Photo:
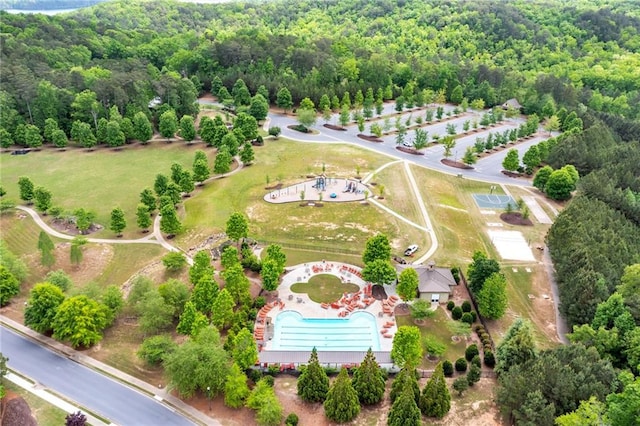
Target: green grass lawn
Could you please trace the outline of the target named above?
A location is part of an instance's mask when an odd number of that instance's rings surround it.
[[[438,249],[433,257],[438,265],[467,267],[475,250],[482,250],[494,256],[495,252],[486,235],[479,231],[486,225],[477,208],[471,194],[482,192],[488,192],[489,184],[447,175],[416,166],[411,166],[432,222],[438,241]],[[499,186],[495,193],[501,193]]]
[[[356,293],[359,289],[359,285],[347,283],[342,283],[338,277],[330,274],[320,274],[311,277],[307,283],[296,283],[291,286],[291,291],[295,293],[307,293],[311,300],[317,303],[328,303],[336,301],[345,293]]]
[[[403,163],[397,163],[388,167],[376,174],[374,181],[379,184],[383,184],[385,188],[384,197],[384,204],[391,209],[407,218],[418,225],[425,226],[425,222],[408,179]]]
[[[138,271],[155,259],[160,257],[167,253],[165,249],[159,245],[145,244],[113,244],[114,256],[102,273],[96,281],[102,288],[112,284],[119,285],[127,280]]]
[[[445,351],[438,361],[434,362],[424,358],[421,367],[428,369],[433,369],[438,362],[447,359],[453,363],[457,359],[463,356],[466,348],[466,343],[464,338],[457,342],[451,340],[454,334],[451,330],[451,325],[454,321],[449,318],[444,311],[445,307],[439,307],[436,311],[433,317],[426,319],[423,325],[416,325],[413,319],[410,315],[400,316],[396,316],[397,326],[413,326],[418,327],[423,338],[429,336],[446,347]]]
[[[168,144],[158,140],[146,146],[137,145],[128,147],[120,151],[101,149],[90,152],[78,149],[70,149],[64,152],[48,149],[20,156],[12,156],[7,153],[2,154],[2,176],[0,182],[7,191],[6,197],[19,201],[19,194],[17,183],[19,177],[28,176],[36,186],[44,186],[52,192],[53,205],[62,207],[69,212],[82,207],[93,211],[97,214],[96,222],[104,226],[104,230],[91,236],[112,238],[113,234],[108,228],[111,209],[119,206],[124,210],[127,222],[124,237],[139,238],[135,217],[135,210],[139,200],[139,194],[146,187],[153,187],[155,176],[161,173],[170,176],[170,167],[173,162],[177,162],[190,170],[196,149],[204,149],[208,154],[213,165],[214,151],[200,143],[188,145],[176,142]]]

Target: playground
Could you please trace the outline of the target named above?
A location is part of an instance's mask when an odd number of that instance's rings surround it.
[[[322,175],[306,181],[275,190],[271,190],[264,196],[264,200],[270,203],[313,202],[317,201],[328,202],[349,202],[365,200],[367,194],[371,194],[371,190],[365,185],[358,181],[351,179],[337,178],[333,178]]]

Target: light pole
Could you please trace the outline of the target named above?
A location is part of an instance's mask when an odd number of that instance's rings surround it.
[[[207,386],[207,395],[209,402],[209,411],[211,411],[211,399],[210,388],[211,390],[210,386]]]

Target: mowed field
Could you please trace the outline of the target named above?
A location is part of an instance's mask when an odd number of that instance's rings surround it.
[[[201,149],[206,151],[212,165],[215,152],[201,143],[188,144],[177,142],[168,144],[163,141],[155,141],[146,146],[136,145],[127,146],[119,151],[103,148],[89,152],[85,150],[73,148],[63,152],[49,148],[26,155],[13,156],[8,153],[1,153],[2,171],[0,182],[7,192],[5,197],[20,202],[17,182],[20,176],[30,177],[35,186],[43,186],[51,191],[53,205],[62,207],[66,211],[72,212],[80,207],[96,212],[96,222],[106,228],[92,236],[106,238],[114,238],[113,232],[108,230],[110,213],[113,208],[120,207],[124,210],[127,222],[127,227],[124,233],[124,238],[136,238],[141,236],[136,225],[135,212],[140,192],[147,187],[152,188],[156,175],[161,173],[169,176],[172,163],[176,162],[191,170],[195,151]]]

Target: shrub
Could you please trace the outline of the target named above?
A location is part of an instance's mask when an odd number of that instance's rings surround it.
[[[167,335],[159,335],[151,337],[144,340],[137,354],[139,358],[143,359],[148,365],[158,365],[164,360],[165,356],[173,352],[177,348],[177,344]]]
[[[466,372],[467,368],[467,362],[464,358],[460,358],[456,360],[455,365],[455,370],[458,372]]]
[[[480,355],[478,354],[473,357],[471,361],[471,364],[475,365],[479,367],[481,367],[481,362]]]
[[[489,344],[485,344],[483,347],[483,351],[486,353],[488,351],[492,351],[492,346]]]
[[[443,372],[446,377],[452,377],[454,372],[454,367],[452,363],[449,360],[445,360],[443,363]]]
[[[263,376],[260,370],[254,369],[250,369],[248,375],[249,379],[254,383],[257,383]]]
[[[262,379],[265,383],[271,387],[275,386],[274,385],[274,377],[271,375],[267,375],[262,378]],[[271,368],[269,368],[269,374],[271,374]]]
[[[462,307],[456,306],[452,309],[452,317],[454,320],[458,320],[462,317],[463,313],[463,312],[461,308]]]
[[[468,384],[471,386],[476,383],[480,380],[481,372],[481,368],[475,365],[471,365],[470,369],[466,376],[467,378]]]
[[[280,368],[279,364],[272,364],[274,365],[269,365],[267,368],[267,374],[270,376],[274,376],[279,373],[280,369]]]
[[[455,306],[455,302],[451,300],[449,301],[448,302],[446,306],[449,311],[453,311],[452,310]]]
[[[254,299],[253,306],[255,308],[259,309],[263,307],[266,303],[266,301],[264,297],[263,296],[259,296]]]
[[[471,303],[467,300],[466,300],[462,303],[461,307],[464,313],[465,312],[471,312]]]
[[[299,421],[299,420],[298,416],[294,413],[290,413],[287,417],[285,421],[285,426],[297,426]]]
[[[460,279],[460,271],[458,267],[453,267],[452,269],[451,267],[451,272],[456,283],[459,283]]]
[[[472,317],[472,322],[475,322],[477,319],[477,313],[475,311],[471,311],[470,313]]]
[[[479,354],[479,352],[478,348],[476,344],[472,344],[467,347],[465,351],[465,359],[470,362],[473,358],[473,357]]]
[[[485,348],[484,355],[484,364],[488,367],[493,368],[495,365],[495,357],[492,351],[490,350],[486,350]]]
[[[485,340],[490,341],[490,337],[488,333],[486,331],[481,333],[480,332],[480,336],[481,340]]]
[[[467,312],[466,312],[462,315],[461,320],[461,321],[471,325],[473,322],[473,316],[471,313]]]
[[[485,331],[484,326],[482,324],[478,324],[473,327],[473,328],[475,332],[479,334],[481,331]]]

